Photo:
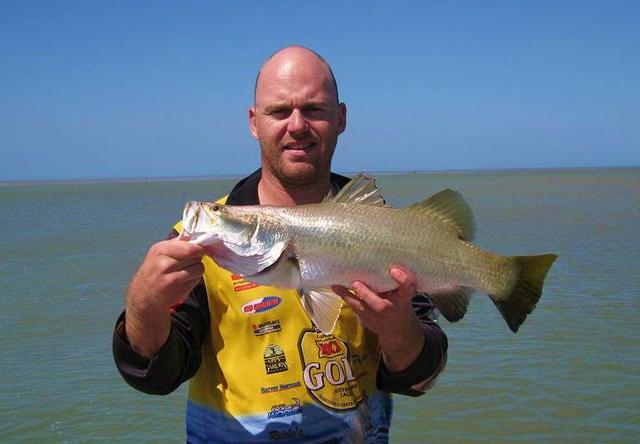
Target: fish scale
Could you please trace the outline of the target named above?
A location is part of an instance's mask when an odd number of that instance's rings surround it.
[[[322,287],[337,283],[349,287],[355,278],[352,270],[358,269],[358,278],[381,291],[392,290],[396,285],[386,272],[391,264],[407,268],[418,276],[425,276],[442,271],[444,261],[423,261],[426,251],[434,252],[436,256],[447,257],[450,253],[440,253],[447,246],[435,236],[425,236],[421,238],[410,235],[411,231],[416,232],[416,226],[427,225],[430,221],[426,220],[422,221],[410,217],[400,210],[382,207],[372,207],[364,205],[341,205],[338,209],[326,204],[318,204],[283,210],[289,214],[287,227],[294,246],[296,256],[303,258],[307,266],[319,268],[323,271],[302,281],[304,287]],[[327,213],[340,215],[327,217]],[[420,288],[425,291],[434,289]]]

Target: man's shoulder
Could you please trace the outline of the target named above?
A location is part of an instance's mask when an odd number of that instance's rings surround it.
[[[258,169],[248,176],[240,180],[232,189],[226,199],[226,204],[233,205],[253,205],[258,204],[258,184],[261,177],[261,169]]]
[[[344,187],[351,179],[349,177],[339,174],[332,172],[331,175],[331,180],[332,184],[335,184],[340,188]]]

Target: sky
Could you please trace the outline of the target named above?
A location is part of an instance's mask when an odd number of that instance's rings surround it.
[[[347,129],[339,139],[333,166],[337,172],[621,166],[640,165],[640,1],[287,1],[51,1],[0,1],[0,180],[41,180],[242,175],[259,166],[259,149],[248,128],[247,119],[256,73],[265,58],[284,45],[299,44],[315,49],[331,64],[339,85],[340,97],[347,105]]]

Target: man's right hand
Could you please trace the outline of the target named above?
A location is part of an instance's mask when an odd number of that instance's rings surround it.
[[[183,301],[200,280],[204,271],[204,267],[201,261],[205,251],[200,246],[175,238],[152,245],[142,263],[130,282],[126,298],[126,333],[132,348],[141,355],[150,358],[156,354],[165,343],[170,333],[170,308]]]

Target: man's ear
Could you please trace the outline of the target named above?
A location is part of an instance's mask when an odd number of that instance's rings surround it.
[[[255,139],[258,139],[258,133],[256,125],[256,111],[254,106],[253,106],[249,108],[248,113],[248,118],[249,122],[250,130],[252,134]]]
[[[340,134],[345,130],[346,126],[346,121],[347,109],[345,104],[343,103],[338,104],[339,110],[339,119],[338,130],[338,134]]]

